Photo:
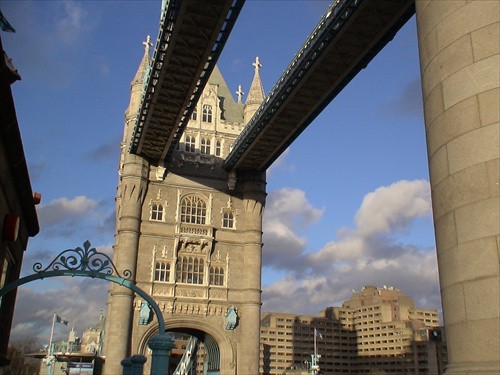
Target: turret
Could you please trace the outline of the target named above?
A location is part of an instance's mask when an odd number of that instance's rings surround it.
[[[256,57],[255,63],[251,64],[255,66],[255,71],[254,76],[245,105],[244,114],[244,123],[247,124],[259,107],[264,100],[265,96],[264,91],[259,72],[262,66],[259,61],[259,57]]]

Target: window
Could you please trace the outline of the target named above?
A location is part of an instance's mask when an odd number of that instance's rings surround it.
[[[151,207],[151,220],[162,221],[163,219],[163,204],[153,203]]]
[[[215,150],[215,155],[217,156],[221,156],[221,141],[219,140],[216,141]]]
[[[190,152],[195,152],[195,137],[193,136],[189,136],[187,135],[185,139],[185,151]]]
[[[203,284],[204,267],[204,263],[203,259],[195,257],[189,257],[186,256],[178,258],[176,273],[177,282],[193,284]]]
[[[212,106],[210,105],[204,104],[202,108],[202,121],[205,122],[212,122]]]
[[[181,222],[186,223],[196,224],[200,224],[204,225],[206,222],[206,202],[199,197],[191,195],[183,198],[181,202]]]
[[[234,228],[234,212],[232,211],[225,211],[224,213],[223,211],[223,216],[222,227],[225,228]]]
[[[170,262],[158,261],[155,266],[155,274],[154,279],[155,281],[168,282],[170,278]]]
[[[197,108],[194,108],[194,109],[191,115],[191,119],[193,120],[197,120]]]
[[[224,285],[224,271],[223,267],[212,267],[214,266],[210,267],[210,283],[211,285],[222,286]]]
[[[201,153],[204,154],[210,154],[210,148],[211,144],[210,140],[206,138],[202,138],[201,141]]]

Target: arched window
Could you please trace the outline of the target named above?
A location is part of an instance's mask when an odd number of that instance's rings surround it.
[[[153,203],[151,207],[151,220],[162,221],[163,219],[163,204]]]
[[[215,151],[215,155],[217,156],[221,156],[221,142],[220,140],[216,140]]]
[[[227,228],[234,228],[234,212],[232,211],[225,211],[224,210],[223,215],[222,227]]]
[[[210,154],[210,149],[211,143],[210,139],[204,138],[202,138],[201,141],[201,147],[200,147],[202,155],[203,154]]]
[[[224,271],[223,267],[212,267],[214,266],[210,267],[210,285],[223,286],[224,286]]]
[[[197,108],[194,108],[194,109],[191,115],[191,119],[193,120],[197,120]]]
[[[176,270],[176,281],[181,283],[198,284],[203,284],[204,268],[204,263],[203,259],[195,257],[187,256],[179,257]]]
[[[207,104],[204,104],[202,108],[202,121],[205,122],[212,122],[212,106]]]
[[[154,279],[155,281],[168,282],[170,278],[170,262],[158,261],[155,266],[155,274]]]
[[[204,225],[206,222],[206,218],[207,210],[205,201],[197,196],[191,195],[183,198],[181,202],[181,222],[186,223],[195,224],[199,224]]]
[[[185,142],[185,151],[188,152],[195,152],[195,137],[193,136],[186,135]]]

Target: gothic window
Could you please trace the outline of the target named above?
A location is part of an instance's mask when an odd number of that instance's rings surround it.
[[[212,106],[207,104],[204,104],[202,108],[202,121],[205,122],[212,122]]]
[[[181,202],[181,222],[186,223],[196,224],[200,224],[204,225],[206,223],[206,219],[207,209],[205,201],[197,196],[191,195],[183,198]]]
[[[193,120],[197,120],[197,108],[194,108],[194,109],[191,115],[191,119]]]
[[[176,274],[177,282],[183,283],[196,284],[203,284],[204,268],[204,263],[203,259],[197,257],[187,256],[179,257],[176,270]]]
[[[210,285],[223,286],[224,286],[224,268],[222,267],[216,267],[212,266],[211,268],[210,266]]]
[[[232,211],[227,210],[223,212],[222,228],[234,228],[235,221],[234,218],[234,212]]]
[[[217,156],[221,156],[221,142],[220,140],[216,140],[215,151],[215,155]]]
[[[185,142],[185,151],[188,152],[195,152],[195,137],[193,136],[186,135]]]
[[[159,221],[163,221],[163,205],[158,203],[153,203],[151,207],[151,220]]]
[[[170,264],[169,262],[161,261],[157,261],[155,267],[155,274],[154,279],[155,281],[168,282],[170,279]]]
[[[210,148],[211,144],[210,139],[204,138],[202,138],[201,141],[201,153],[204,154],[210,154]]]

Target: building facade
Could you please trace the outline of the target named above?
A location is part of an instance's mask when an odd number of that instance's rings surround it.
[[[446,348],[438,317],[437,311],[417,308],[412,299],[394,288],[366,286],[359,292],[354,292],[351,299],[343,303],[341,307],[328,307],[317,316],[309,316],[278,313],[266,313],[262,315],[261,330],[261,349],[260,374],[269,375],[293,374],[308,369],[315,349],[320,356],[319,361],[320,371],[325,374],[342,373],[354,373],[383,374],[387,373],[432,374],[442,374],[447,361]]]
[[[33,193],[27,166],[14,103],[10,85],[21,78],[3,49],[0,37],[0,180],[0,288],[19,279],[24,252],[27,248],[29,237],[35,236],[39,231],[39,225],[35,206],[40,200],[40,195]],[[7,351],[15,305],[16,295],[16,289],[1,297],[0,303],[0,375],[2,371],[2,367],[8,365]],[[0,12],[2,20],[2,31],[14,31],[7,22]]]
[[[231,145],[264,98],[259,72],[261,65],[256,61],[253,81],[244,104],[241,99],[243,94],[239,88],[236,102],[217,67],[213,72],[175,152],[167,165],[153,165],[143,158],[129,153],[128,149],[139,107],[143,84],[149,62],[149,46],[146,42],[145,54],[131,87],[131,102],[126,112],[117,195],[117,227],[114,249],[114,262],[119,270],[130,269],[137,285],[152,296],[164,314],[167,331],[188,334],[198,338],[206,351],[206,366],[208,373],[233,374],[254,374],[258,373],[261,279],[262,216],[265,202],[265,173],[244,173],[236,179],[222,167],[224,158],[229,152]],[[120,374],[120,361],[132,354],[148,355],[147,341],[158,333],[158,326],[141,300],[121,286],[113,285],[110,289],[107,312],[105,348],[105,374]]]

